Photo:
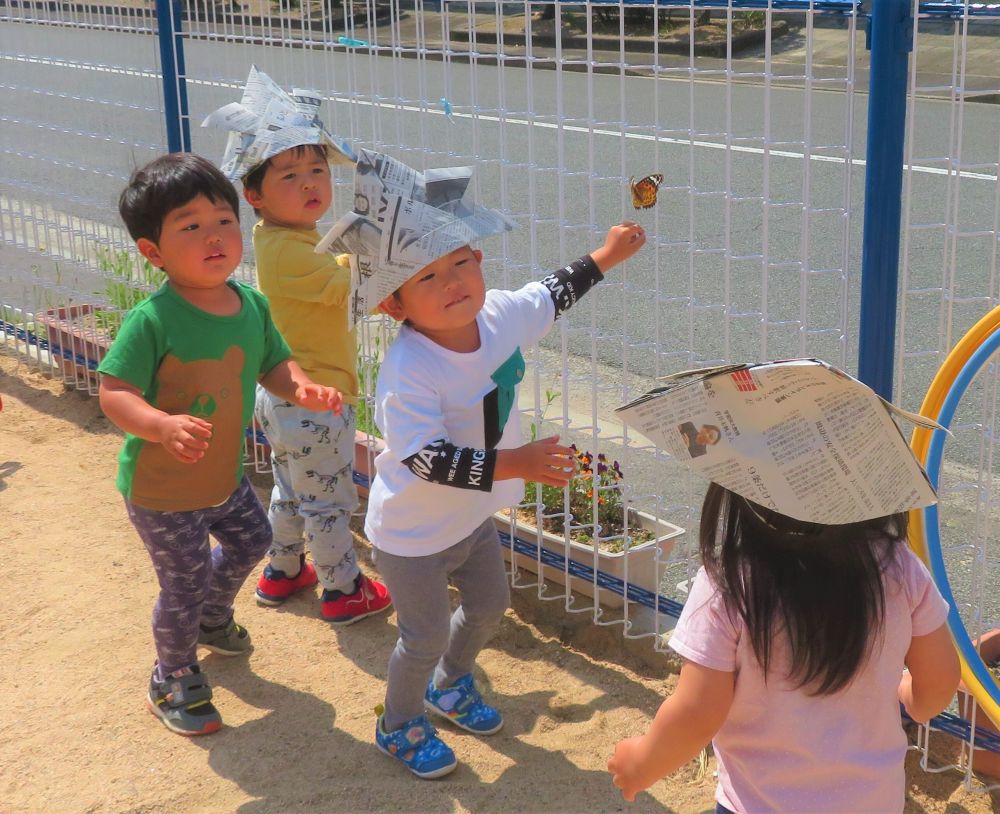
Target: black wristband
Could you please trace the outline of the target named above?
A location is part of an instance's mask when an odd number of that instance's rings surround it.
[[[574,304],[597,283],[605,278],[590,255],[586,255],[567,266],[546,276],[541,282],[550,292],[555,309],[555,318],[557,318]]]

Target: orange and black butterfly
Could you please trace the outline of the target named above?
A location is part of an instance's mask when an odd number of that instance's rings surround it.
[[[633,177],[629,180],[632,202],[635,209],[647,209],[653,207],[657,202],[658,187],[663,183],[664,176],[658,173],[649,175],[636,182]]]

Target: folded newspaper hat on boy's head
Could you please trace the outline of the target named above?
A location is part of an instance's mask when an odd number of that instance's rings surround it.
[[[355,167],[354,207],[335,224],[317,245],[316,251],[349,255],[352,273],[351,324],[359,321],[421,269],[437,259],[478,239],[509,231],[517,225],[504,212],[475,204],[470,186],[473,170],[468,167],[437,169],[420,172],[397,160],[376,152],[361,149]]]
[[[230,131],[220,170],[232,181],[240,180],[266,160],[292,147],[311,145],[325,145],[328,160],[332,163],[351,163],[356,159],[349,145],[328,131],[317,114],[323,98],[319,92],[294,88],[289,95],[263,72],[252,65],[241,101],[228,104],[211,113],[201,124],[205,127],[214,127]]]
[[[800,359],[756,365],[733,365],[686,372],[667,377],[664,385],[617,409],[623,421],[696,472],[755,503],[801,521],[828,524],[853,523],[935,504],[937,495],[893,419],[893,414],[929,428],[939,428],[935,422],[892,406],[864,384],[840,370],[816,359]]]

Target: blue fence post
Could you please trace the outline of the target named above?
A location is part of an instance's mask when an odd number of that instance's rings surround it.
[[[188,105],[181,19],[181,6],[179,0],[156,0],[156,6],[165,120],[169,152],[190,151],[191,143]]]
[[[897,301],[908,56],[912,48],[913,26],[910,0],[873,0],[868,33],[870,61],[866,165],[858,377],[886,399],[892,399]]]

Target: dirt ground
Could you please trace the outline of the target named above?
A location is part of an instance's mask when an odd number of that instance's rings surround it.
[[[479,659],[479,679],[506,716],[506,728],[493,738],[479,739],[443,724],[442,730],[461,761],[457,772],[439,781],[420,781],[376,751],[372,742],[374,707],[382,698],[387,658],[396,638],[395,616],[376,617],[339,631],[320,620],[315,596],[298,596],[278,610],[257,607],[249,583],[237,599],[237,617],[252,633],[256,647],[247,659],[205,654],[203,661],[226,725],[220,733],[190,740],[170,733],[144,708],[144,694],[153,658],[149,620],[156,582],[146,554],[128,523],[113,481],[120,435],[101,415],[96,400],[32,371],[0,352],[0,514],[7,561],[0,574],[0,682],[5,698],[0,713],[0,812],[402,812],[509,812],[712,811],[712,762],[703,775],[693,763],[626,806],[610,783],[604,764],[617,739],[641,731],[675,681],[675,665],[644,641],[625,646],[617,628],[595,628],[583,614],[567,617],[560,606],[539,602],[532,591],[517,591],[499,634]],[[983,814],[994,809],[990,796],[963,792],[958,772],[925,773],[910,753],[908,812]]]

